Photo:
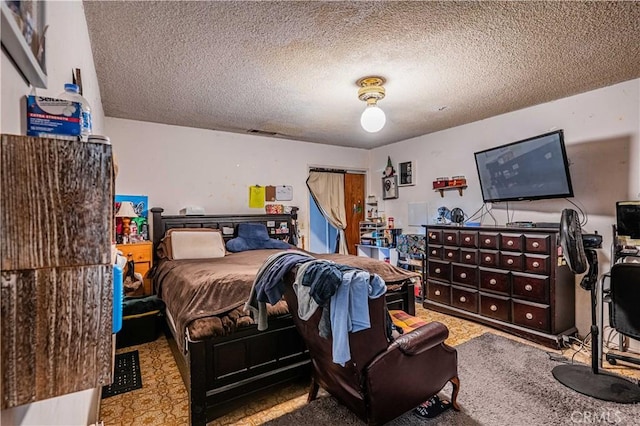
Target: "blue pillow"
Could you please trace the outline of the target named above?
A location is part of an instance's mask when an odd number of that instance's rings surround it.
[[[261,240],[265,241],[270,239],[267,228],[264,224],[256,223],[240,223],[238,226],[238,237],[249,239]]]
[[[227,250],[231,252],[238,252],[250,250],[267,249],[288,249],[292,246],[285,242],[277,239],[270,238],[266,227],[264,224],[251,223],[243,223],[238,225],[238,237],[229,240],[226,244]]]

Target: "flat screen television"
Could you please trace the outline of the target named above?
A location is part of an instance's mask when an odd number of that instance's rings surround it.
[[[474,153],[484,202],[494,202],[530,200],[573,197],[573,192],[562,130],[559,130]]]

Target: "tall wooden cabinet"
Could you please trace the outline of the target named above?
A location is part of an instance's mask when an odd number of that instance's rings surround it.
[[[1,405],[3,409],[104,385],[112,382],[112,306],[113,292],[110,248],[113,200],[112,187],[112,154],[110,145],[87,143],[57,139],[2,135],[0,142],[0,201],[1,331]]]
[[[426,230],[426,246],[427,262],[424,307],[477,321],[548,346],[560,347],[561,336],[575,334],[575,279],[559,250],[559,232],[555,229],[495,227],[476,227],[429,225]]]

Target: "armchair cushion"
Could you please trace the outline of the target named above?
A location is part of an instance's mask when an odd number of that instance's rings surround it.
[[[405,355],[415,355],[426,351],[444,342],[449,334],[448,328],[439,322],[431,322],[409,333],[404,334],[395,340],[389,347],[390,350],[397,346]]]

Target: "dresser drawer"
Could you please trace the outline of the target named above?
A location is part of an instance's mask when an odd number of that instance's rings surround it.
[[[549,262],[550,256],[546,255],[537,255],[525,254],[525,272],[537,274],[549,274],[550,268]]]
[[[499,265],[499,252],[496,251],[480,250],[479,255],[479,264],[483,266],[496,267]]]
[[[121,251],[124,257],[135,262],[151,262],[152,256],[152,242],[147,242],[127,244],[119,244],[115,247]]]
[[[497,250],[499,247],[499,235],[496,233],[485,233],[479,232],[479,239],[478,246],[481,248],[493,249]]]
[[[548,303],[549,297],[549,277],[535,275],[516,273],[512,273],[512,296],[532,301],[543,303]]]
[[[501,251],[500,254],[500,267],[511,270],[522,271],[523,269],[523,255],[521,254]]]
[[[469,249],[460,249],[460,262],[462,263],[475,265],[477,264],[478,256],[478,252],[477,250]]]
[[[478,237],[478,233],[476,232],[460,231],[459,245],[462,247],[471,248],[476,248],[477,246]]]
[[[445,304],[450,305],[451,290],[450,286],[443,283],[439,283],[428,279],[427,284],[427,298],[434,301]]]
[[[500,237],[500,245],[501,249],[507,251],[522,251],[523,243],[523,235],[521,234],[502,233]]]
[[[431,244],[442,244],[442,231],[440,230],[429,230],[427,234],[427,241]]]
[[[442,259],[443,255],[443,247],[441,246],[435,246],[429,245],[428,250],[428,256],[429,258],[438,259]]]
[[[443,249],[443,259],[446,260],[454,262],[459,262],[460,252],[458,248],[446,247],[445,247]]]
[[[443,244],[448,245],[458,245],[458,231],[443,231],[443,238],[442,240]]]
[[[508,295],[510,294],[510,276],[508,271],[494,270],[480,267],[479,270],[479,284],[481,289],[501,293]]]
[[[451,287],[451,305],[461,309],[476,313],[478,312],[478,291],[469,289],[465,289],[458,287]]]
[[[549,254],[551,245],[551,235],[525,235],[525,251],[532,253],[540,253]]]
[[[452,272],[451,281],[457,283],[467,285],[474,287],[478,286],[477,274],[478,272],[476,266],[465,265],[459,264],[452,264]]]
[[[493,295],[488,295],[480,292],[480,314],[489,317],[508,322],[511,316],[510,314],[511,308],[510,299],[506,297],[502,297]]]
[[[516,301],[512,301],[513,311],[513,323],[526,327],[536,329],[545,332],[550,332],[550,306],[524,303]]]
[[[451,267],[450,263],[441,261],[429,260],[428,265],[428,278],[434,278],[445,281],[450,281],[450,277]]]

